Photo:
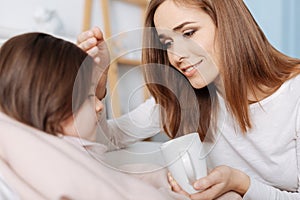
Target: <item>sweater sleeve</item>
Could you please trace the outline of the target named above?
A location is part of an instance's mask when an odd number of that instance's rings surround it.
[[[300,198],[300,105],[299,107],[300,103],[299,101],[297,104],[297,109],[296,124],[295,145],[296,152],[297,166],[298,171],[297,169],[296,175],[298,178],[298,187],[297,192],[293,192],[283,191],[279,189],[262,183],[258,181],[253,178],[250,178],[251,180],[250,186],[247,192],[242,199],[247,200],[261,200],[259,199],[268,200],[299,200]]]
[[[247,192],[242,199],[247,200],[293,200],[299,200],[300,198],[300,193],[298,192],[291,192],[283,191],[268,185],[262,183],[258,181],[253,178],[251,178],[251,181],[250,186]]]
[[[159,108],[159,104],[155,104],[154,98],[150,98],[142,104],[132,111],[118,118],[112,119],[107,120],[105,111],[102,113],[97,132],[97,142],[104,144],[108,147],[109,150],[117,149],[122,148],[137,141],[148,138],[155,135],[160,132],[161,132]]]

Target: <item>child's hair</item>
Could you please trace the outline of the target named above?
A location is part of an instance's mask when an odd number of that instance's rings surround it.
[[[92,58],[74,44],[47,34],[41,33],[27,33],[12,38],[3,45],[0,50],[0,110],[9,116],[21,122],[51,134],[55,135],[62,131],[61,122],[71,116],[72,112],[76,112],[88,96],[89,88],[90,90],[94,63]]]

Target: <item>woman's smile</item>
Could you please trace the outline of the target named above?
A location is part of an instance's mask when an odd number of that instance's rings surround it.
[[[181,70],[186,77],[191,77],[195,75],[199,69],[198,69],[203,61],[202,59],[201,61],[197,63],[194,65],[189,66],[182,68],[181,69]]]

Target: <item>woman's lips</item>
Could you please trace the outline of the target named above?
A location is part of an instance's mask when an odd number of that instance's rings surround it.
[[[197,69],[199,66],[203,61],[202,59],[201,61],[194,65],[187,67],[183,69],[182,70],[183,74],[187,77],[190,77],[194,75],[197,71]]]

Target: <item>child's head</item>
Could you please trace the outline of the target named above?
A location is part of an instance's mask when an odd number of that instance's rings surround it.
[[[73,114],[82,113],[81,109],[87,100],[93,99],[93,106],[99,108],[99,103],[103,106],[100,101],[94,98],[95,89],[102,89],[106,86],[97,86],[98,77],[94,78],[95,72],[94,62],[92,58],[74,44],[43,33],[28,33],[11,38],[0,48],[0,110],[15,119],[26,124],[51,134],[55,135],[58,133],[70,134],[65,132],[65,126],[69,125],[73,118]],[[89,120],[84,118],[82,120]],[[89,113],[94,116],[93,113]]]

